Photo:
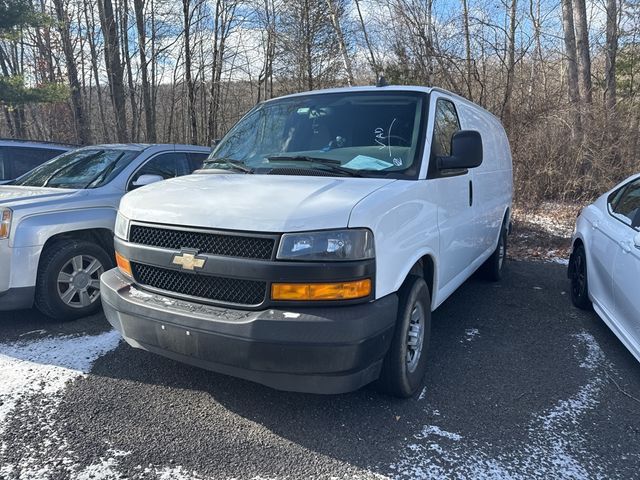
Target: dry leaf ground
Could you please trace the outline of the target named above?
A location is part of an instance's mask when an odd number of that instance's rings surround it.
[[[534,208],[529,207],[515,206],[513,214],[513,230],[509,242],[509,257],[518,260],[530,260],[551,261],[566,263],[569,257],[571,244],[571,237],[574,229],[576,218],[582,207],[582,205],[554,203],[544,203]]]

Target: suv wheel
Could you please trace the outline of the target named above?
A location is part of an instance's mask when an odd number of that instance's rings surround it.
[[[571,295],[572,303],[577,307],[584,310],[590,310],[592,306],[589,296],[588,285],[586,252],[583,245],[578,245],[575,249],[571,257],[570,273],[571,283]]]
[[[431,323],[431,304],[429,292],[427,285],[421,277],[409,277],[406,284],[401,292],[397,323],[390,348],[385,358],[378,383],[383,390],[392,395],[404,398],[412,396],[421,386],[427,368],[427,354],[430,337]]]
[[[113,266],[108,254],[99,246],[91,242],[71,240],[67,242],[58,242],[50,246],[44,251],[40,261],[36,286],[35,305],[44,314],[57,320],[70,320],[95,313],[100,307],[100,275]]]

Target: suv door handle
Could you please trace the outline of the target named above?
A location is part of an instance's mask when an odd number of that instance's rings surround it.
[[[471,207],[473,204],[473,185],[472,180],[469,180],[469,206]]]
[[[599,226],[599,222],[597,221],[593,221],[592,224],[592,229],[594,230],[598,230]]]
[[[626,241],[622,241],[621,243],[620,241],[620,246],[624,252],[625,253],[630,253],[631,251],[632,245],[631,247],[631,242]]]

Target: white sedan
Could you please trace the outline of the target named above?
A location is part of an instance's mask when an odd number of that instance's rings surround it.
[[[568,274],[572,284],[571,293],[574,305],[583,309],[593,308],[636,358],[640,361],[640,174],[629,178],[599,198],[580,213],[573,239],[573,250],[570,258]]]

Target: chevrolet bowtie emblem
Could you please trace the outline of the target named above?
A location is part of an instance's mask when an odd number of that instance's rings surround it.
[[[192,271],[197,268],[199,269],[203,267],[207,259],[197,257],[197,251],[189,252],[183,251],[179,254],[174,256],[172,262],[173,264],[180,265],[183,269]]]

